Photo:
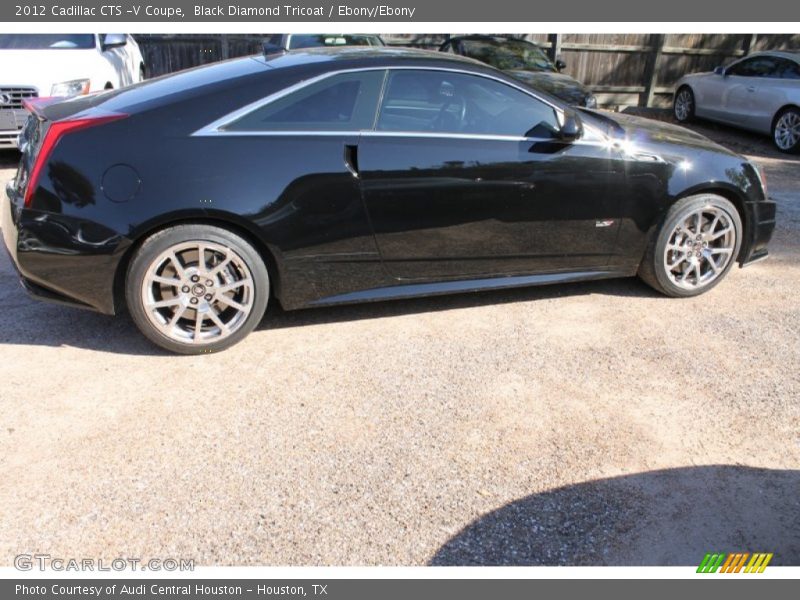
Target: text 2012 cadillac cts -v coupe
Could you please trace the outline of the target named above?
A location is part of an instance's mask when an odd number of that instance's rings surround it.
[[[742,265],[766,256],[776,208],[767,198],[762,174],[745,159],[683,128],[616,114],[576,110],[492,68],[467,59],[414,50],[347,48],[307,50],[228,61],[87,98],[31,106],[33,113],[21,137],[22,160],[2,209],[2,235],[26,287],[35,295],[113,313],[126,307],[143,333],[160,346],[176,352],[195,353],[222,350],[246,336],[260,320],[271,297],[286,309],[453,292],[635,275],[670,296],[693,296],[716,286],[736,261]]]

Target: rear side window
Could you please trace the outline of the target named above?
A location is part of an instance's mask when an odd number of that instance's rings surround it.
[[[355,131],[372,129],[385,71],[368,71],[355,73],[345,73],[326,78],[292,92],[256,109],[224,127],[224,131]]]
[[[793,79],[795,80],[800,79],[800,64],[788,59],[782,58],[776,59],[778,67],[778,76],[784,79]]]

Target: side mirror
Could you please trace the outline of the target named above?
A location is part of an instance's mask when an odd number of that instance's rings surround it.
[[[713,73],[717,75],[725,76],[726,72],[725,68],[721,66],[718,66],[714,68]]]
[[[556,68],[559,72],[566,68],[566,63],[562,58],[558,58],[557,60],[556,58],[555,64]]]
[[[568,142],[572,142],[580,138],[583,132],[583,127],[579,116],[574,112],[565,112],[562,121],[559,133],[559,138],[563,141]]]
[[[286,48],[279,44],[274,43],[270,42],[265,42],[263,45],[263,51],[264,55],[282,54],[286,52]]]
[[[125,46],[127,43],[127,38],[125,34],[104,34],[102,42],[102,50],[105,51],[112,48]]]

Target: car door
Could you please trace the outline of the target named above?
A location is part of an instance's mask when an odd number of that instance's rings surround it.
[[[775,65],[773,70],[763,75],[757,85],[757,90],[754,96],[751,111],[751,128],[764,133],[771,133],[773,119],[778,111],[784,106],[792,102],[791,97],[792,91],[800,89],[800,65],[790,59],[775,56],[771,57]]]
[[[744,128],[753,128],[758,121],[758,89],[763,86],[765,78],[772,76],[776,72],[777,66],[774,59],[769,56],[754,56],[732,65],[725,73],[726,89],[722,97],[719,119]]]
[[[728,79],[724,74],[715,72],[703,75],[693,80],[691,84],[695,97],[695,116],[717,120],[722,119],[722,113],[721,109],[724,95],[726,94],[728,83]]]
[[[389,71],[374,131],[361,135],[358,151],[358,163],[364,201],[373,227],[380,255],[391,276],[400,279],[422,279],[532,273],[602,267],[607,261],[615,238],[616,222],[607,219],[616,201],[609,195],[610,168],[608,156],[586,140],[570,144],[559,140],[559,109],[510,84],[482,75],[433,69],[401,69]]]

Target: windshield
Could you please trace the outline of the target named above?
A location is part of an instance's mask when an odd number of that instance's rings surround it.
[[[303,34],[299,35],[292,35],[289,42],[290,49],[337,46],[383,46],[382,42],[378,36],[370,35],[328,34]]]
[[[467,56],[484,62],[501,70],[526,70],[555,72],[558,71],[540,47],[533,44],[521,41],[507,40],[501,43],[487,40],[462,40],[461,44]]]
[[[90,49],[95,47],[95,38],[94,34],[2,34],[0,37],[0,49]]]

